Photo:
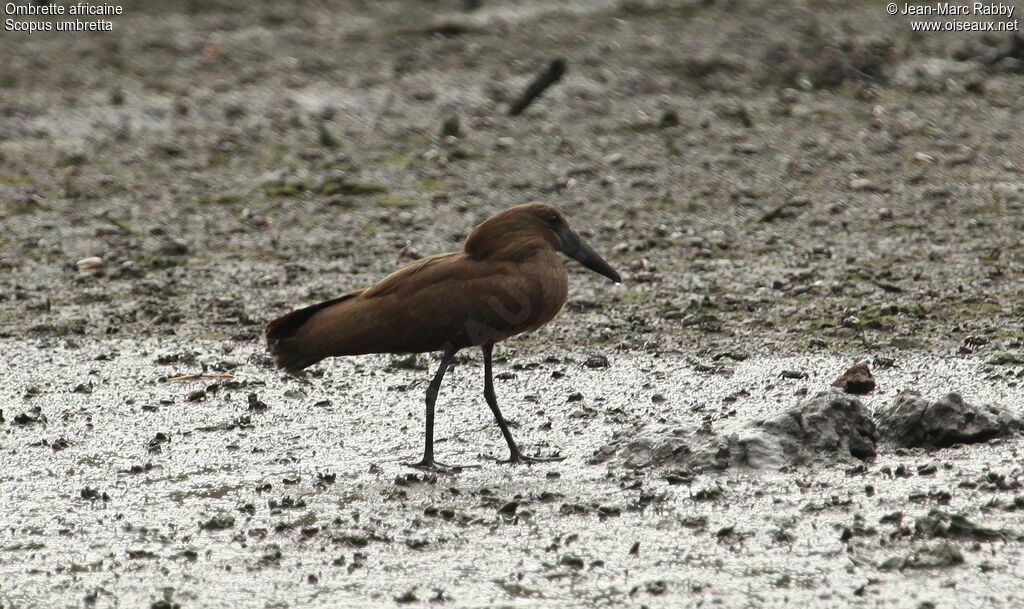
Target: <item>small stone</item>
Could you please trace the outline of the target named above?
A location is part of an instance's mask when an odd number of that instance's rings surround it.
[[[849,185],[850,189],[858,191],[878,191],[878,186],[873,181],[865,178],[855,178],[849,181]]]
[[[47,423],[47,417],[41,413],[41,407],[35,406],[25,412],[14,417],[13,422],[15,425],[24,426],[31,425],[37,423]]]
[[[645,582],[644,589],[648,594],[655,596],[661,595],[666,592],[668,587],[666,582],[663,580],[657,580],[653,581]]]
[[[235,523],[235,517],[229,514],[222,514],[210,518],[210,519],[200,524],[200,528],[204,530],[215,531],[228,529],[234,527]]]
[[[832,386],[842,388],[844,392],[852,394],[865,394],[873,391],[876,387],[876,383],[866,363],[861,362],[856,364],[845,372],[845,373],[833,382]]]
[[[624,154],[616,152],[606,155],[602,160],[603,163],[609,165],[617,165],[622,163],[625,159]]]
[[[103,261],[101,257],[96,256],[90,257],[79,260],[75,263],[78,270],[90,270],[99,268],[103,265]]]
[[[269,409],[269,406],[265,403],[261,401],[256,393],[250,393],[248,396],[248,410],[255,412],[263,412]]]
[[[229,104],[224,110],[224,115],[227,120],[234,121],[244,117],[247,113],[247,110],[245,106],[241,104]]]
[[[452,137],[456,138],[460,138],[463,134],[459,117],[457,116],[453,116],[446,119],[443,124],[440,133],[442,138]]]
[[[169,443],[171,439],[170,436],[162,432],[158,432],[148,444],[148,450],[152,453],[160,453],[162,445]]]
[[[187,254],[189,251],[188,243],[182,239],[171,239],[163,242],[158,249],[158,253],[169,256],[178,256]]]
[[[608,368],[610,365],[608,358],[602,355],[590,356],[586,361],[584,365],[589,368],[595,369],[600,368]]]
[[[666,110],[663,114],[658,123],[659,128],[670,128],[679,126],[681,122],[679,115],[675,110]]]

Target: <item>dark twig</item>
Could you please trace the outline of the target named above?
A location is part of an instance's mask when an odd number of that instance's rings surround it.
[[[165,379],[167,381],[189,380],[208,379],[227,379],[234,378],[230,375],[206,373],[200,373],[198,374],[188,374],[172,377]]]
[[[551,61],[546,70],[535,78],[517,100],[513,103],[509,109],[508,114],[512,116],[519,115],[538,97],[550,86],[559,81],[566,71],[566,63],[564,59],[559,58]]]

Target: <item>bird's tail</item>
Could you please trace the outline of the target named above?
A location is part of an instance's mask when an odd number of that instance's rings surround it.
[[[274,362],[279,368],[291,372],[298,371],[314,364],[328,356],[316,342],[298,336],[303,327],[315,313],[325,308],[356,296],[359,292],[355,292],[294,311],[269,322],[266,327],[266,336],[267,344]]]

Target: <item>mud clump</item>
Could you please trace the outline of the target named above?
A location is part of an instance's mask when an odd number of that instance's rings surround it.
[[[598,464],[618,456],[617,463],[623,467],[636,470],[664,466],[692,466],[697,454],[706,454],[709,449],[709,443],[713,437],[706,437],[700,432],[695,433],[682,429],[669,431],[668,437],[656,438],[641,438],[624,443],[620,441],[614,441],[599,448],[588,462],[592,464]]]
[[[959,393],[950,393],[932,403],[921,396],[919,392],[903,391],[896,399],[893,405],[878,415],[879,430],[883,438],[903,447],[941,448],[957,444],[967,444],[985,442],[995,438],[1006,437],[1020,431],[1024,426],[1021,418],[1007,411],[994,406],[976,406],[966,403]]]
[[[40,406],[34,406],[27,411],[16,415],[13,420],[13,424],[19,426],[30,426],[38,423],[47,424],[47,418],[42,412]],[[0,416],[0,421],[2,421],[2,416]]]
[[[774,469],[826,460],[833,462],[851,459],[867,459],[874,456],[877,437],[875,424],[859,399],[834,391],[820,393],[772,419],[753,423],[737,433],[719,436],[706,428],[693,432],[682,429],[671,430],[664,438],[642,438],[619,444],[612,442],[598,449],[590,463],[602,463],[617,455],[619,465],[633,470],[670,466],[692,471],[719,470],[737,466],[745,466],[760,469]]]
[[[933,547],[923,548],[905,556],[898,556],[888,559],[879,565],[880,570],[927,569],[955,566],[964,563],[964,556],[960,550],[948,543],[943,543]]]
[[[235,518],[229,514],[219,514],[199,524],[200,528],[207,531],[218,531],[233,528],[235,524]]]
[[[835,391],[820,393],[806,400],[796,407],[755,427],[752,434],[740,441],[745,449],[746,465],[759,468],[808,463],[823,458],[832,460],[863,459],[874,457],[877,438],[876,427],[867,410],[858,399]]]
[[[926,537],[983,541],[991,541],[1011,539],[1015,536],[1009,531],[981,526],[960,514],[950,513],[939,510],[931,510],[928,515],[917,519],[914,526],[915,532]]]

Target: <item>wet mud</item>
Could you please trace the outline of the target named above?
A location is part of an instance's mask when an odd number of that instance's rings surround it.
[[[158,364],[176,340],[87,340],[73,349],[59,342],[30,349],[6,339],[3,348],[24,353],[3,372],[15,397],[5,401],[2,446],[6,464],[0,482],[5,522],[0,550],[8,606],[33,606],[41,599],[80,601],[98,606],[143,605],[163,600],[188,605],[363,606],[442,602],[450,606],[641,604],[652,606],[802,602],[834,606],[941,602],[955,592],[1015,604],[1021,547],[1019,437],[940,449],[901,449],[882,443],[874,458],[824,456],[813,463],[732,464],[729,468],[687,469],[664,463],[593,462],[593,455],[622,438],[667,439],[686,429],[720,439],[758,426],[808,400],[802,394],[824,389],[845,360],[839,356],[748,360],[737,364],[729,375],[704,372],[681,357],[612,356],[608,368],[594,369],[572,355],[524,358],[500,366],[497,391],[525,451],[567,456],[562,463],[512,467],[493,463],[506,449],[482,399],[480,357],[468,358],[452,370],[439,399],[437,450],[440,459],[475,466],[456,474],[431,474],[402,466],[420,456],[426,371],[396,367],[383,355],[326,363],[315,376],[295,379],[250,362],[264,357],[258,346],[246,345],[219,357],[219,342],[193,342],[199,355],[192,365]],[[861,398],[867,412],[883,411],[904,388],[944,387],[955,381],[971,399],[1008,404],[1018,395],[1007,383],[984,378],[984,362],[921,357],[877,375],[883,390]],[[227,378],[172,378],[223,366],[222,356],[241,365]],[[779,379],[782,369],[829,370],[803,379]]]

